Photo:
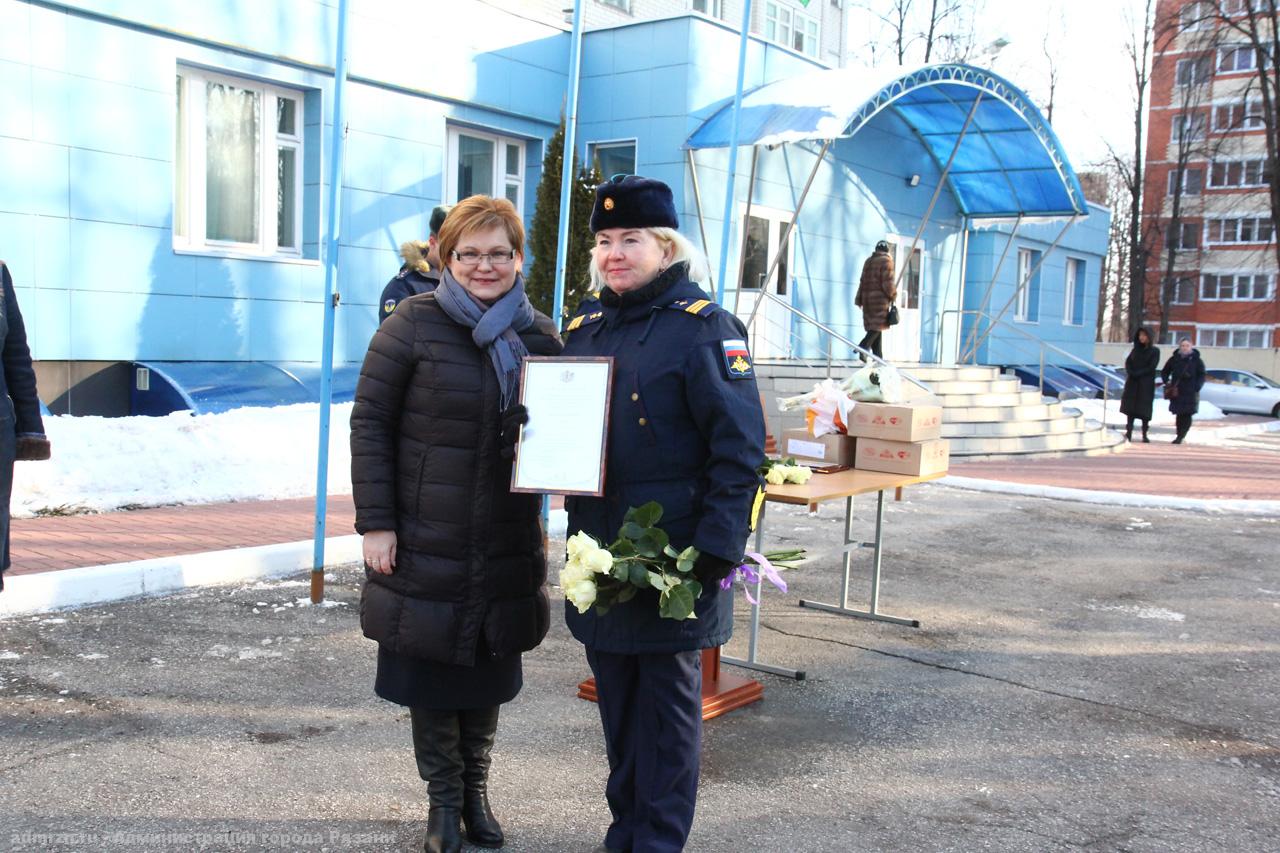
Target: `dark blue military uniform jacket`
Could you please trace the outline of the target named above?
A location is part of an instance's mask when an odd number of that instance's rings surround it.
[[[379,304],[379,324],[385,321],[401,301],[413,296],[434,291],[439,284],[439,278],[425,275],[406,264],[395,277],[390,280],[382,292]]]
[[[664,507],[661,526],[677,549],[692,545],[702,552],[730,561],[741,560],[750,528],[752,507],[760,482],[756,470],[764,457],[764,419],[742,322],[716,304],[684,275],[685,266],[679,263],[638,294],[640,299],[613,306],[587,300],[567,325],[565,356],[611,356],[615,359],[609,430],[605,496],[567,498],[569,534],[585,531],[606,545],[615,538],[628,508],[656,500]],[[646,591],[599,617],[592,609],[583,615],[567,603],[566,619],[575,638],[599,651],[619,653],[663,653],[721,646],[732,634],[732,592],[706,588],[696,606],[697,619],[678,621],[658,617],[656,591]]]

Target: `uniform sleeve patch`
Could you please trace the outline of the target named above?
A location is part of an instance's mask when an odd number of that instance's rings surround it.
[[[746,342],[741,339],[728,339],[721,342],[728,379],[747,379],[754,378],[754,369]]]
[[[383,309],[384,313],[391,314],[395,309],[397,305],[397,300],[391,299],[384,300]]]

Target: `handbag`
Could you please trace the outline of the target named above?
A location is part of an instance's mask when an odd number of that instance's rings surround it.
[[[900,321],[899,313],[896,304],[894,304],[889,307],[886,319],[886,324],[889,326],[897,325]]]
[[[1163,386],[1163,398],[1170,401],[1175,399],[1178,397],[1179,391],[1177,381],[1170,383],[1165,383]]]

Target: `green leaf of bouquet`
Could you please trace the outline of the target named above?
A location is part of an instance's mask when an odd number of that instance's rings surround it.
[[[636,546],[640,554],[655,559],[661,558],[669,544],[669,538],[665,531],[658,528],[649,528],[636,542]]]
[[[609,549],[616,561],[630,557],[635,556],[636,553],[634,543],[630,540],[624,538],[613,544]]]
[[[679,557],[679,553],[672,547],[668,544],[663,550],[663,554],[673,559],[677,559]]]
[[[664,591],[661,595],[659,608],[661,617],[673,619],[678,621],[688,619],[693,615],[695,599],[687,584],[680,584]]]
[[[630,509],[624,519],[625,522],[633,522],[644,528],[650,528],[656,525],[661,519],[663,512],[663,507],[657,501],[651,501],[639,507]]]
[[[629,563],[629,575],[628,580],[631,585],[635,587],[644,587],[648,586],[650,580],[649,576],[651,573],[644,564],[637,562]]]
[[[691,574],[700,552],[695,548],[690,546],[679,554],[677,560],[677,570],[684,574]]]
[[[697,579],[689,579],[684,581],[683,585],[690,593],[695,600],[701,596],[703,588],[702,585]]]
[[[637,587],[630,585],[628,585],[620,590],[615,599],[615,602],[619,604],[627,602],[633,598],[637,591]]]
[[[646,528],[633,521],[627,521],[620,530],[620,536],[629,540],[638,540],[644,533]]]
[[[629,583],[630,579],[630,570],[631,562],[623,560],[615,560],[608,574],[615,579],[624,583]]]

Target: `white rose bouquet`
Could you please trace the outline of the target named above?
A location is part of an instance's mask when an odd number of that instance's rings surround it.
[[[767,459],[758,467],[757,472],[764,477],[767,483],[775,485],[782,485],[788,483],[803,485],[811,478],[813,472],[809,467],[798,464],[792,456],[787,458],[777,460]]]
[[[615,541],[606,548],[589,534],[580,531],[567,540],[567,562],[558,579],[565,596],[581,614],[594,607],[598,615],[605,615],[612,606],[631,600],[640,590],[651,589],[657,591],[659,616],[676,620],[697,619],[693,608],[704,587],[692,572],[700,552],[691,546],[679,551],[671,546],[668,535],[657,526],[664,509],[656,502],[629,509]],[[804,552],[794,549],[784,554],[752,555],[752,559],[794,561]],[[729,583],[736,577],[745,577],[740,565],[730,574]]]

